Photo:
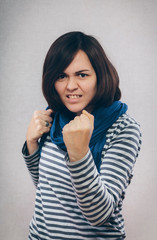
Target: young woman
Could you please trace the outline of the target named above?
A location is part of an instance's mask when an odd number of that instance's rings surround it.
[[[42,84],[43,92],[49,107],[45,110],[35,111],[27,131],[26,143],[24,144],[23,153],[27,166],[36,187],[36,198],[34,214],[30,224],[29,233],[29,239],[33,240],[38,239],[80,240],[109,239],[124,239],[125,235],[124,222],[122,214],[122,206],[126,189],[129,184],[132,177],[133,168],[140,149],[141,137],[139,126],[134,119],[127,115],[127,105],[119,101],[121,94],[119,87],[119,80],[117,72],[107,57],[98,41],[93,37],[80,32],[71,32],[61,36],[53,43],[48,52],[45,61],[43,69],[43,80]]]

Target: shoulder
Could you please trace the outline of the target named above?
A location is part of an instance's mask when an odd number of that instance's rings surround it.
[[[123,114],[123,115],[119,117],[117,121],[108,129],[107,134],[107,135],[112,133],[117,134],[118,134],[125,129],[131,127],[136,129],[140,131],[140,127],[139,123],[137,123],[135,119],[131,117],[127,114]]]
[[[131,136],[135,136],[140,142],[141,136],[141,131],[139,123],[136,122],[136,120],[127,114],[123,114],[123,115],[119,117],[117,121],[108,129],[106,136],[106,142],[107,146],[109,144],[118,138],[118,137],[123,135],[124,138],[133,135]]]

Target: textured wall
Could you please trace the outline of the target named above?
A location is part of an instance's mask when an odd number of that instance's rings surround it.
[[[53,41],[60,35],[68,31],[75,30],[80,30],[92,35],[96,36],[103,46],[119,73],[121,81],[121,87],[123,94],[123,99],[129,106],[129,112],[141,125],[143,136],[143,146],[135,168],[135,175],[131,184],[128,189],[124,205],[124,213],[126,221],[127,240],[155,240],[157,233],[156,223],[157,221],[157,215],[156,200],[157,196],[156,187],[157,176],[156,172],[157,166],[156,135],[155,137],[157,114],[156,100],[157,80],[156,82],[157,69],[156,65],[157,59],[156,45],[157,41],[156,29],[157,17],[157,0],[151,0],[76,0],[30,0],[26,1],[22,0],[0,0],[0,66],[1,70],[0,87],[0,180],[0,239],[9,240],[16,240],[27,239],[28,229],[29,222],[33,213],[35,190],[28,173],[21,155],[21,150],[25,137],[26,130],[32,114],[35,109],[40,109],[45,108],[46,103],[42,96],[41,89],[41,79],[42,65],[47,51]]]

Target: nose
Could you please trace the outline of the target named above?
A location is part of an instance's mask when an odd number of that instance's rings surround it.
[[[69,77],[68,81],[67,82],[67,87],[66,85],[67,89],[67,90],[72,91],[76,90],[77,88],[78,90],[77,80],[73,77]]]

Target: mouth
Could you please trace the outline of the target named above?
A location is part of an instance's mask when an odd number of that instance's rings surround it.
[[[67,98],[72,99],[77,99],[82,97],[82,95],[74,94],[75,95],[70,94],[66,96]]]

